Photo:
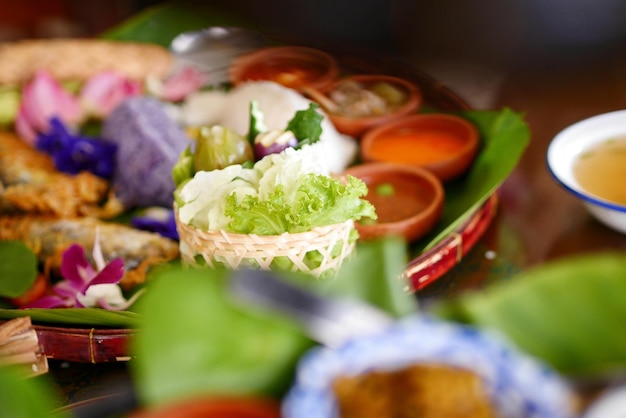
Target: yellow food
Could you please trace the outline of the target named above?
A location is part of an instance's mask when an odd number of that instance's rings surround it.
[[[333,388],[339,407],[339,417],[345,418],[493,418],[497,416],[486,389],[478,376],[467,370],[444,365],[432,364],[416,364],[403,369],[390,371],[372,371],[362,375],[340,377],[334,381]]]

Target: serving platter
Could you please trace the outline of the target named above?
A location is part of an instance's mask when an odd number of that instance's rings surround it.
[[[442,222],[446,223],[423,241],[411,244],[411,259],[403,274],[407,281],[407,292],[417,292],[438,279],[454,267],[481,237],[491,222],[497,210],[496,184],[487,184],[479,198],[465,203]],[[134,331],[132,328],[104,327],[96,325],[92,327],[83,325],[69,326],[62,324],[45,324],[34,321],[43,352],[49,358],[76,362],[91,363],[126,361],[130,359],[128,352],[128,342]],[[391,59],[374,59],[350,52],[326,49],[336,57],[344,71],[354,73],[374,73],[387,74],[405,78],[415,83],[421,89],[424,99],[424,108],[428,111],[451,112],[457,113],[471,111],[469,105],[459,96],[442,83],[409,64]]]

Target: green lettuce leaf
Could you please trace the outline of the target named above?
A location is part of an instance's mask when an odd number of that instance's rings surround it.
[[[322,175],[307,174],[303,177],[297,191],[295,200],[291,201],[285,196],[284,188],[280,185],[273,190],[267,198],[262,199],[257,196],[247,195],[240,202],[233,193],[227,199],[225,213],[231,220],[229,227],[230,232],[246,234],[271,235],[278,235],[286,232],[291,233],[305,232],[315,227],[341,223],[350,219],[357,220],[363,217],[376,218],[374,206],[360,197],[367,194],[367,186],[360,179],[350,176],[346,184],[336,179]]]

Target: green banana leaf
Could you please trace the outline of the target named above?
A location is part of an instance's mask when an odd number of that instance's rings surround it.
[[[521,273],[508,281],[495,284],[481,292],[468,294],[453,300],[444,301],[432,308],[434,313],[443,318],[472,324],[496,330],[504,334],[523,350],[542,359],[563,373],[575,377],[600,377],[605,374],[626,371],[626,304],[623,299],[626,294],[626,258],[623,253],[598,253],[552,261]]]
[[[456,181],[445,185],[445,201],[443,215],[437,227],[426,238],[415,245],[417,252],[426,251],[434,246],[463,224],[497,189],[511,173],[521,158],[530,140],[530,131],[522,116],[508,109],[504,109],[500,111],[468,111],[457,114],[467,119],[478,127],[481,139],[481,149],[469,171],[464,177]]]
[[[55,384],[52,379],[45,375],[34,378],[25,379],[23,371],[9,367],[0,367],[0,401],[0,417],[23,418],[70,418],[70,413],[57,408],[61,401],[61,396],[56,389]]]
[[[284,315],[236,301],[227,290],[229,272],[209,269],[187,269],[178,266],[163,270],[152,278],[150,289],[137,305],[137,309],[143,320],[130,348],[135,358],[131,365],[134,377],[143,403],[153,405],[194,394],[251,395],[281,396],[291,383],[296,363],[303,353],[314,345],[313,341],[303,334],[301,326]],[[386,279],[398,276],[406,262],[406,245],[402,242],[390,239],[370,242],[362,247],[354,258],[342,268],[338,277],[333,280],[316,280],[309,276],[294,274],[282,274],[278,277],[323,295],[336,298],[364,299],[398,317],[416,311],[417,303],[413,295],[403,291],[397,282]]]
[[[37,309],[0,309],[0,319],[11,319],[24,316],[30,316],[33,323],[64,325],[78,326],[120,328],[120,329],[135,328],[140,322],[140,317],[136,312],[126,311],[112,311],[96,308],[79,308],[45,309],[35,308]]]
[[[285,316],[243,305],[232,300],[227,289],[228,275],[223,271],[208,269],[194,269],[175,268],[161,271],[153,280],[149,291],[138,303],[138,310],[145,317],[139,331],[132,341],[131,349],[137,359],[130,364],[142,403],[153,405],[200,394],[281,396],[289,386],[297,359],[314,343],[302,334],[299,327]]]
[[[100,35],[104,38],[115,40],[154,43],[168,48],[170,43],[177,35],[183,32],[200,30],[210,26],[242,26],[255,30],[255,25],[241,17],[220,9],[219,7],[213,4],[204,5],[200,2],[168,2],[149,8]]]

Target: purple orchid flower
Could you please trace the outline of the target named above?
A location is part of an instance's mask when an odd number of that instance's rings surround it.
[[[109,179],[113,176],[115,156],[118,145],[87,137],[73,134],[68,130],[60,119],[54,117],[50,119],[50,129],[48,133],[41,133],[37,134],[36,148],[49,154],[52,158],[57,169],[70,174],[76,174],[82,171],[88,171],[102,178]]]
[[[141,292],[136,293],[129,301],[124,298],[118,284],[124,274],[124,263],[121,258],[117,258],[106,264],[103,258],[98,239],[97,230],[93,253],[96,269],[92,266],[86,258],[84,248],[77,244],[72,244],[62,255],[61,273],[64,279],[53,287],[54,294],[42,297],[25,307],[30,308],[66,308],[99,307],[110,310],[125,310],[140,296]]]

